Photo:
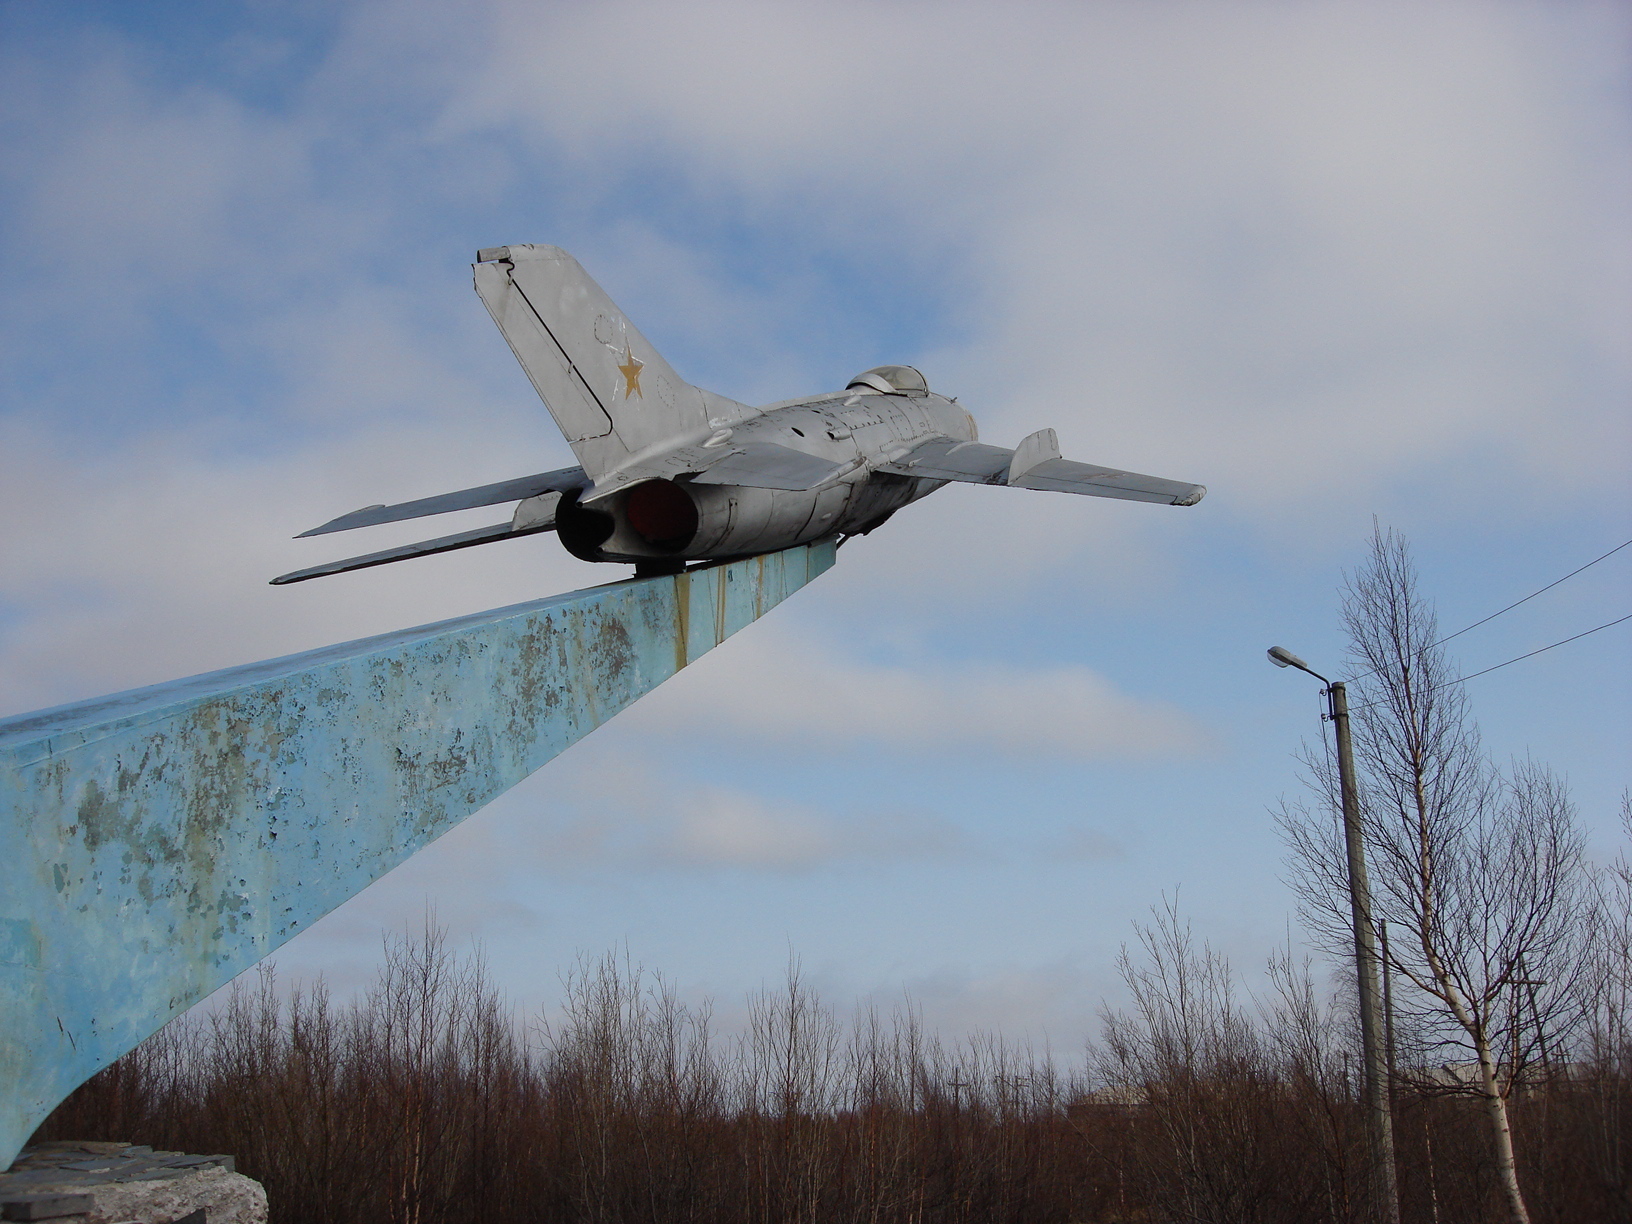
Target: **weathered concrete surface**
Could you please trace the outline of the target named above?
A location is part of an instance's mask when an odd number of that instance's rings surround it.
[[[53,1142],[24,1150],[8,1173],[0,1173],[0,1212],[8,1219],[52,1219],[64,1224],[170,1224],[202,1209],[209,1224],[266,1224],[269,1209],[263,1185],[234,1171],[232,1156],[190,1156],[177,1152],[154,1152],[150,1147],[100,1142]]]
[[[681,575],[632,580],[0,721],[0,1169],[5,1167],[50,1109],[86,1078],[523,778],[604,721],[831,566],[835,544],[826,541]]]

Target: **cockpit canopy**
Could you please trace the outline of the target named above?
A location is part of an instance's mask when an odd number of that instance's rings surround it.
[[[919,396],[928,395],[927,381],[916,368],[896,365],[886,365],[871,369],[853,377],[847,385],[847,389],[866,387],[884,394]]]

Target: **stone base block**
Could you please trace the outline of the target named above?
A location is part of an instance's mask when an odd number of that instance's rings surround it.
[[[268,1216],[266,1193],[259,1183],[235,1172],[231,1155],[190,1155],[121,1143],[89,1142],[55,1142],[24,1149],[10,1169],[0,1175],[0,1215],[6,1220],[29,1221],[44,1220],[62,1224],[266,1224]]]

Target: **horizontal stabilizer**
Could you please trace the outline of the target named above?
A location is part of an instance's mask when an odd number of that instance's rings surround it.
[[[271,579],[271,585],[283,585],[417,557],[461,549],[493,541],[531,535],[554,529],[553,515],[546,521],[538,521],[519,529],[509,522],[329,563],[293,572]]]
[[[1200,501],[1207,490],[1202,486],[1085,464],[1061,458],[1042,458],[1053,449],[1052,431],[1043,431],[1046,436],[1034,435],[1024,443],[1018,464],[1015,451],[979,443],[958,441],[945,436],[930,439],[876,470],[899,475],[1070,493],[1176,505],[1192,505]]]
[[[529,498],[548,492],[563,492],[588,487],[588,479],[581,467],[572,467],[391,505],[374,505],[342,516],[300,534],[300,538]]]
[[[836,462],[773,443],[760,442],[737,445],[727,457],[710,465],[692,479],[695,483],[739,486],[794,491],[808,491],[853,469],[853,464]]]
[[[1195,505],[1206,495],[1205,486],[1090,465],[1063,459],[1055,459],[1037,465],[1016,483],[1016,487],[1045,491],[1055,491],[1181,506]]]

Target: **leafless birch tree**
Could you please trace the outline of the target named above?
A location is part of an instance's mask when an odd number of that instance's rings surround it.
[[[1579,987],[1594,911],[1580,834],[1565,785],[1544,767],[1526,761],[1501,772],[1486,757],[1461,684],[1442,647],[1434,609],[1421,594],[1407,544],[1397,533],[1378,529],[1368,562],[1344,584],[1343,617],[1351,645],[1351,711],[1375,920],[1391,924],[1390,960],[1406,1030],[1426,1034],[1428,1042],[1472,1056],[1472,1076],[1430,1075],[1424,1086],[1472,1093],[1485,1105],[1501,1191],[1515,1224],[1529,1221],[1515,1160],[1508,1104],[1536,1052],[1566,1036],[1580,1018]],[[1334,771],[1321,756],[1308,758],[1318,803],[1283,806],[1282,822],[1304,919],[1337,949],[1349,939],[1349,902]]]

